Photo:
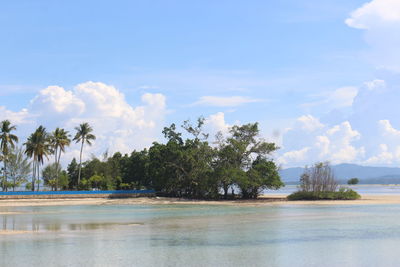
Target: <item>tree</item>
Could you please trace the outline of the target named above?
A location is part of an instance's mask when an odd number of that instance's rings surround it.
[[[242,191],[243,198],[257,198],[262,191],[266,189],[278,189],[284,185],[280,178],[277,167],[273,161],[259,157],[252,163],[252,167],[247,171],[246,175],[241,176],[241,179],[238,180],[238,185]]]
[[[141,151],[133,151],[129,156],[125,155],[120,157],[116,153],[113,157],[113,161],[119,161],[119,167],[123,185],[125,188],[129,188],[133,189],[145,187],[152,186],[152,180],[148,173],[149,171],[149,152],[145,149]]]
[[[49,138],[48,134],[46,130],[43,126],[39,126],[30,136],[25,144],[25,152],[29,157],[33,158],[33,166],[32,187],[31,185],[32,191],[35,191],[35,184],[37,179],[37,186],[38,184],[37,190],[39,190],[40,182],[40,167],[44,162],[44,157],[48,158],[51,151],[51,146],[49,142]]]
[[[241,170],[235,167],[235,161],[232,156],[233,154],[233,147],[227,144],[227,143],[223,136],[222,132],[218,132],[216,136],[216,144],[218,145],[216,149],[216,156],[213,161],[214,175],[217,182],[219,186],[223,191],[224,198],[227,199],[228,197],[228,192],[229,188],[234,186],[234,177],[239,177]]]
[[[57,163],[53,163],[48,165],[43,169],[42,174],[44,184],[51,187],[51,189],[57,191],[58,182],[57,180],[61,173],[61,171],[60,167]]]
[[[225,139],[220,146],[218,162],[216,163],[220,170],[222,165],[223,179],[219,182],[224,186],[225,196],[229,185],[235,184],[239,187],[244,198],[255,198],[265,188],[272,188],[277,189],[283,185],[277,173],[277,169],[269,155],[278,149],[274,143],[270,143],[265,141],[259,137],[260,131],[258,127],[258,123],[251,123],[240,126],[234,126],[230,129],[228,138]]]
[[[50,143],[54,151],[55,159],[55,163],[58,167],[56,168],[61,169],[60,163],[61,155],[61,154],[65,152],[65,147],[70,145],[71,140],[67,130],[66,132],[64,129],[56,128],[56,130],[51,134],[50,139]],[[59,176],[61,172],[57,172],[57,176],[55,179],[55,189],[57,190],[58,186],[58,182]]]
[[[22,183],[27,181],[28,176],[31,172],[31,163],[30,163],[28,158],[24,155],[24,152],[22,148],[17,148],[12,150],[9,156],[8,166],[10,177],[12,180],[12,187],[15,192],[15,188],[20,185]]]
[[[300,182],[300,187],[301,191],[306,192],[333,192],[337,190],[338,184],[334,175],[333,171],[328,162],[319,162],[310,168],[306,167],[303,174],[301,175]]]
[[[78,127],[74,127],[77,132],[73,140],[77,143],[81,142],[80,158],[78,176],[78,184],[80,183],[81,175],[82,163],[82,159],[83,147],[85,143],[89,145],[93,145],[90,143],[96,139],[95,135],[92,134],[93,130],[91,126],[87,123],[83,123]]]
[[[352,178],[350,179],[349,179],[347,183],[349,184],[347,185],[355,185],[359,183],[359,179],[357,178]]]
[[[11,133],[16,130],[16,126],[12,125],[10,121],[9,120],[5,120],[0,123],[0,147],[2,155],[2,159],[4,164],[3,175],[3,191],[7,191],[7,165],[10,148],[13,149],[15,148],[15,143],[19,142],[18,141],[18,137],[15,135]]]
[[[77,162],[75,158],[73,158],[71,162],[68,166],[67,168],[68,182],[68,188],[70,189],[77,188],[78,184],[78,172],[79,167]]]

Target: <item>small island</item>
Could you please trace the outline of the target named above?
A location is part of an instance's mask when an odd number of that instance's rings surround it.
[[[293,193],[288,196],[288,200],[354,200],[362,198],[357,192],[349,188],[340,187],[330,166],[328,162],[315,163],[317,164],[309,168],[307,166],[300,178],[300,182],[299,191]]]

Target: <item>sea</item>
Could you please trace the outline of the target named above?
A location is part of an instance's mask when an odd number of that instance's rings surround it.
[[[103,205],[12,207],[0,207],[0,231],[21,231],[20,234],[0,235],[0,266],[190,266],[329,266],[400,266],[399,246],[400,242],[400,204],[374,205],[347,204],[343,205],[295,205],[289,203],[280,205],[201,205],[197,204],[161,205]],[[400,194],[400,188],[393,189],[389,186],[359,186],[359,191],[374,194]],[[289,188],[280,190],[285,193]]]

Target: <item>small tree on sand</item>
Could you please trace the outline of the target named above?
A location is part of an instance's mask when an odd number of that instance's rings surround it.
[[[338,182],[336,181],[335,176],[331,167],[328,162],[320,162],[311,167],[310,168],[306,167],[303,174],[301,175],[300,182],[300,187],[301,191],[308,192],[332,192],[336,191],[338,186]]]

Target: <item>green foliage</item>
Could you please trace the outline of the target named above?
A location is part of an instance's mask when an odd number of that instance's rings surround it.
[[[305,168],[304,172],[300,178],[300,191],[295,192],[287,196],[288,200],[350,200],[359,199],[360,195],[352,189],[346,188],[341,188],[337,191],[338,184],[335,178],[335,176],[328,162],[322,162],[314,164],[311,168]]]
[[[68,175],[66,171],[62,171],[59,175],[58,180],[58,188],[61,190],[67,190],[69,185],[69,179]]]
[[[12,187],[14,192],[16,187],[20,186],[23,183],[27,181],[28,177],[31,172],[31,165],[27,157],[26,157],[22,148],[15,148],[11,150],[11,151],[8,158],[8,167],[9,177],[11,185],[10,187]]]
[[[68,182],[68,189],[78,188],[78,169],[79,167],[77,162],[75,158],[73,158],[71,162],[68,166],[67,168]]]
[[[79,127],[75,127],[76,133],[75,137],[72,139],[77,143],[81,143],[80,156],[79,166],[78,171],[78,180],[77,182],[79,185],[81,177],[82,159],[83,150],[84,144],[92,145],[92,141],[96,140],[96,137],[93,133],[92,135],[93,129],[87,122],[80,124]]]
[[[293,193],[288,196],[288,200],[353,200],[360,199],[361,197],[357,192],[351,189],[348,189],[342,188],[338,191],[313,192],[299,191]]]
[[[350,179],[349,179],[347,183],[349,184],[347,185],[355,185],[359,183],[359,179],[357,178],[352,178]]]
[[[184,121],[181,127],[185,132],[180,132],[175,124],[165,127],[162,132],[166,139],[165,143],[154,143],[150,148],[123,155],[118,152],[109,157],[107,152],[101,159],[94,157],[82,163],[82,158],[84,145],[91,145],[96,138],[93,134],[93,128],[87,123],[83,123],[75,128],[76,132],[73,141],[80,144],[80,153],[79,162],[74,158],[70,163],[65,171],[61,170],[60,158],[65,149],[71,142],[68,132],[58,127],[49,135],[43,126],[38,127],[25,143],[25,154],[33,159],[32,170],[32,182],[25,185],[32,190],[38,189],[41,173],[45,184],[55,190],[64,189],[75,189],[86,190],[97,189],[101,190],[118,189],[154,189],[160,193],[169,196],[196,198],[216,199],[221,197],[221,191],[226,199],[229,189],[239,188],[238,196],[245,198],[256,198],[264,189],[277,189],[283,185],[278,174],[278,169],[269,155],[278,148],[274,144],[266,142],[259,137],[258,123],[253,123],[232,127],[226,136],[218,135],[217,146],[209,145],[208,136],[203,130],[205,119],[201,117],[193,123],[189,120]],[[21,157],[15,165],[26,170],[17,177],[26,177],[29,173],[29,163],[27,158]],[[53,160],[40,172],[40,167],[50,155],[54,156]],[[5,164],[10,156],[5,154],[4,150],[0,158]],[[23,178],[15,178],[13,184],[17,185]]]
[[[58,185],[57,179],[61,174],[61,170],[56,162],[52,164],[50,164],[45,167],[42,172],[42,177],[45,185],[49,186],[53,190],[57,190],[57,183]]]
[[[260,157],[253,162],[252,167],[247,171],[248,172],[240,176],[240,178],[237,183],[240,188],[241,188],[243,197],[246,198],[257,198],[262,191],[266,189],[278,189],[284,185],[279,176],[277,167],[273,161],[269,161]]]
[[[40,178],[40,165],[43,165],[44,159],[48,157],[52,152],[49,135],[47,132],[45,127],[39,126],[35,131],[35,132],[30,135],[25,144],[25,152],[28,157],[33,158],[33,162],[32,166],[33,170],[32,183],[32,191],[35,191],[35,184],[38,184],[37,190],[39,190]]]
[[[8,164],[9,158],[10,150],[15,148],[15,143],[19,142],[18,141],[18,137],[12,133],[12,132],[16,130],[16,126],[12,125],[10,121],[9,120],[5,120],[0,123],[0,147],[1,157],[4,165],[3,166],[3,180],[1,186],[3,190],[3,191],[7,191],[7,188],[10,187],[8,183],[7,177],[8,173],[7,162]]]

